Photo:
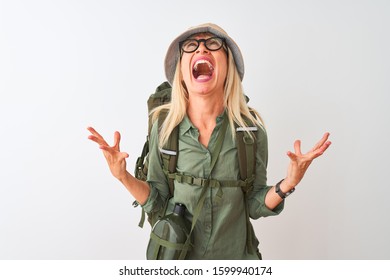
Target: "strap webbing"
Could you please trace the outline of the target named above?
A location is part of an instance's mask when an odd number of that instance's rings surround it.
[[[148,136],[144,144],[141,155],[137,159],[135,166],[135,170],[134,173],[136,178],[144,181],[146,180],[147,172],[147,168],[148,164],[146,163],[145,162],[147,158],[147,154],[149,153],[149,139]]]
[[[176,172],[177,159],[178,155],[178,142],[179,126],[176,126],[173,131],[172,131],[167,143],[163,148],[162,151],[170,151],[167,153],[162,152],[161,155],[163,163],[163,170],[165,174],[167,174]],[[174,179],[168,177],[168,182],[170,194],[171,198],[174,194]],[[158,121],[159,129],[162,125],[167,115],[166,111],[160,113]]]
[[[165,239],[160,238],[160,237],[153,232],[151,232],[150,238],[154,240],[160,245],[167,248],[177,250],[181,250],[183,249],[185,244],[183,243],[175,243],[165,240],[168,237],[165,237]],[[157,245],[156,247],[158,247]]]
[[[236,128],[236,136],[239,162],[240,172],[240,177],[242,181],[245,181],[245,184],[242,188],[244,195],[244,199],[246,219],[247,244],[246,245],[248,253],[252,254],[254,251],[252,240],[253,239],[251,226],[250,221],[249,213],[248,192],[253,188],[253,184],[255,177],[256,153],[256,146],[255,137],[253,134],[252,129],[244,129]]]
[[[199,178],[184,174],[180,173],[169,173],[168,177],[173,179],[180,183],[185,183],[198,186],[215,188],[218,187],[240,187],[244,189],[248,184],[248,181],[238,180],[223,180],[209,179]]]

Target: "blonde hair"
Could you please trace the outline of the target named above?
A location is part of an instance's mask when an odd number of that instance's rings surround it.
[[[258,113],[247,105],[243,91],[241,80],[234,61],[233,55],[229,48],[227,48],[228,56],[228,69],[224,89],[224,107],[227,113],[231,129],[231,133],[233,138],[235,137],[235,129],[234,122],[245,129],[249,125],[244,119],[248,120],[251,123],[263,129],[264,127],[262,119]],[[188,105],[188,93],[184,83],[181,71],[181,60],[179,59],[177,64],[172,86],[171,102],[167,104],[158,107],[151,112],[153,123],[157,120],[159,115],[163,110],[167,110],[168,112],[159,132],[159,144],[161,148],[166,144],[173,130],[183,119],[185,117]],[[255,113],[254,117],[251,112]]]

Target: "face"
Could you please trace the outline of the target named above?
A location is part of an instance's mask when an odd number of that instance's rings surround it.
[[[216,51],[211,51],[207,49],[204,42],[201,42],[197,50],[191,53],[183,52],[181,60],[181,70],[184,82],[190,95],[191,94],[195,94],[206,95],[216,93],[223,94],[225,80],[227,73],[227,55],[225,50],[223,47]],[[213,34],[199,34],[191,37],[195,39],[207,39],[213,37]]]

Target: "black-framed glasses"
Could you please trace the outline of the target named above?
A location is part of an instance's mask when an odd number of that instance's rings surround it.
[[[179,43],[180,48],[183,52],[190,53],[194,52],[195,51],[199,48],[201,42],[203,42],[206,48],[211,51],[216,51],[222,48],[225,42],[226,41],[222,38],[218,37],[211,37],[207,39],[187,39]]]

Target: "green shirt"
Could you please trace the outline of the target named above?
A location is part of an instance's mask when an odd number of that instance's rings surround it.
[[[222,187],[222,193],[215,188],[208,188],[204,205],[193,232],[194,238],[194,247],[189,254],[188,259],[260,259],[256,253],[248,254],[246,247],[246,221],[244,197],[243,192],[240,187]],[[220,130],[223,118],[228,116],[224,113],[216,118],[216,126],[210,138],[208,148],[204,147],[199,141],[199,131],[186,116],[180,124],[177,168],[178,172],[200,178],[206,178],[210,175],[211,153],[216,144],[216,139]],[[283,202],[272,211],[265,206],[265,196],[270,187],[266,185],[266,170],[268,157],[267,136],[264,128],[259,128],[256,134],[257,149],[256,160],[256,176],[253,190],[248,194],[249,214],[252,219],[280,214],[284,206]],[[152,189],[143,209],[148,213],[162,207],[169,194],[169,189],[167,179],[162,169],[162,165],[158,142],[157,126],[155,122],[152,129],[150,139],[149,167],[147,180]],[[221,180],[239,180],[239,169],[236,143],[232,136],[228,125],[220,154],[210,178]],[[191,219],[203,187],[175,181],[174,196],[169,202],[167,213],[172,212],[175,203],[183,203],[187,208],[187,219]],[[259,243],[253,233],[253,243],[256,249]]]

